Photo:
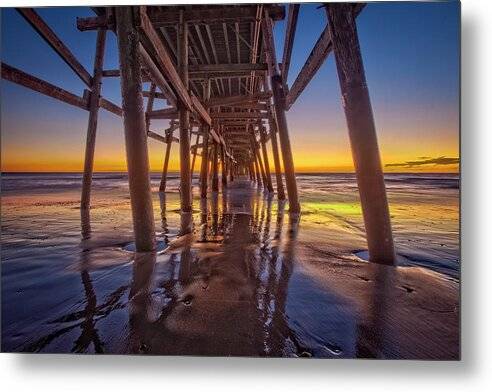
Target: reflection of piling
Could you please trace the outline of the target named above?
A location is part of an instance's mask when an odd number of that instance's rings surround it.
[[[364,67],[360,50],[352,4],[346,3],[328,5],[327,13],[336,62],[338,74],[349,133],[365,225],[370,258],[374,262],[391,265],[395,263],[395,254],[387,199],[375,127],[370,100],[365,77]]]
[[[145,115],[143,109],[143,101],[141,81],[142,80],[139,50],[139,34],[135,27],[134,17],[132,7],[115,7],[121,78],[122,107],[124,120],[125,138],[130,195],[132,210],[135,242],[137,251],[149,251],[155,249],[155,233],[149,170],[149,163],[147,145],[147,136],[145,126]]]

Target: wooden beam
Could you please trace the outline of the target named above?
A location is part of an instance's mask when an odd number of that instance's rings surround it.
[[[163,136],[153,131],[149,130],[148,132],[147,130],[147,136],[157,141],[159,141],[163,143],[170,143],[174,142],[179,143],[179,139],[175,137],[172,136],[172,132],[167,132],[168,134],[167,136]]]
[[[148,113],[147,112],[147,117],[151,119],[177,119],[178,117],[178,110],[174,108],[168,108],[164,109],[154,110]]]
[[[289,72],[291,56],[295,37],[297,21],[300,5],[298,4],[289,4],[288,13],[287,24],[284,44],[282,64],[281,67],[281,74],[285,85],[287,83],[288,73]]]
[[[116,115],[121,116],[123,115],[122,108],[121,108],[117,105],[106,99],[101,97],[99,100],[99,103],[100,107]]]
[[[2,62],[1,65],[1,78],[20,85],[66,103],[83,109],[88,111],[88,103],[87,99],[78,96],[61,88],[29,74]]]
[[[75,57],[73,54],[54,32],[32,8],[17,8],[17,10],[24,18],[52,48],[67,64],[79,77],[87,86],[92,87],[92,78],[88,71],[83,66]]]
[[[289,110],[307,86],[324,62],[333,48],[331,38],[329,32],[329,26],[326,26],[321,34],[303,66],[286,97],[286,110]],[[355,3],[351,5],[355,17],[361,12],[365,5],[364,3]]]
[[[184,21],[193,24],[205,24],[229,22],[240,21],[256,21],[256,6],[246,5],[232,7],[228,6],[218,6],[207,8],[193,8],[184,11]],[[157,26],[177,24],[179,20],[179,11],[174,7],[163,7],[162,11],[155,7],[150,7],[149,11],[149,15],[153,23]],[[264,5],[270,10],[273,20],[283,20],[285,16],[285,11],[283,6],[275,5]]]
[[[211,113],[212,119],[265,119],[269,118],[267,113],[259,112],[232,112],[226,113],[221,112],[217,113]]]
[[[242,6],[230,7],[219,6],[214,8],[185,10],[185,20],[191,24],[202,23],[219,23],[234,22],[239,20],[244,21],[256,20],[256,7],[245,5]],[[174,7],[164,6],[164,10],[159,10],[154,7],[149,7],[149,16],[155,27],[163,27],[177,24],[179,20],[179,11]],[[100,15],[96,17],[91,17],[77,18],[77,28],[81,31],[104,29],[110,29],[114,23],[114,18]],[[285,16],[284,6],[276,5],[268,5],[271,13],[274,20],[283,20]]]
[[[263,71],[267,71],[267,64],[263,63],[251,64],[253,63],[237,64],[225,64],[208,64],[190,65],[189,69],[191,74],[206,73],[225,73],[223,74],[231,73],[240,72]]]
[[[256,102],[269,99],[273,95],[268,92],[261,92],[259,93],[255,93],[251,95],[246,95],[242,94],[240,95],[220,97],[216,98],[212,98],[207,104],[208,107],[217,106],[235,106],[239,104],[252,103],[256,103]]]
[[[104,77],[119,77],[120,75],[120,70],[116,69],[111,69],[113,70],[103,70],[102,75]]]

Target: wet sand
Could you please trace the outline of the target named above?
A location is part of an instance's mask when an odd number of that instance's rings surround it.
[[[435,268],[417,266],[412,255],[437,253],[437,260],[455,257],[453,236],[441,236],[447,229],[441,222],[455,218],[455,203],[445,203],[434,194],[416,199],[407,193],[393,196],[392,212],[398,249],[401,254],[398,267],[378,266],[364,261],[365,242],[355,195],[334,195],[326,208],[313,193],[304,197],[301,217],[288,215],[284,204],[256,189],[245,179],[237,179],[224,194],[212,195],[205,204],[195,197],[195,211],[188,215],[180,215],[178,193],[154,194],[158,252],[135,254],[132,241],[131,218],[127,193],[100,189],[96,191],[90,215],[80,216],[78,191],[71,189],[53,192],[26,191],[2,196],[2,350],[19,352],[82,353],[347,358],[459,359],[459,284],[457,271],[445,274],[449,261]],[[414,242],[426,236],[440,245],[425,250]],[[409,224],[414,219],[422,224]]]

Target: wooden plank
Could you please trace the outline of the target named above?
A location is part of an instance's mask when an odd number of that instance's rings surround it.
[[[184,11],[184,20],[191,24],[202,23],[219,23],[234,22],[239,20],[244,21],[256,20],[256,7],[244,5],[245,6],[227,7],[219,7],[204,9],[192,9]],[[163,10],[159,10],[154,7],[149,7],[149,16],[155,27],[163,27],[172,25],[176,25],[179,21],[179,11],[174,7],[169,7],[165,6]],[[114,23],[114,18],[101,15],[96,17],[91,17],[77,18],[77,27],[80,31],[84,31],[102,29],[111,29]],[[285,16],[285,11],[283,6],[275,5],[265,5],[269,8],[273,20],[283,20]],[[104,8],[98,8],[98,10],[104,10]]]
[[[219,113],[211,113],[212,120],[213,119],[265,119],[269,118],[267,113],[257,112],[233,112],[225,113],[221,112]]]
[[[307,86],[324,62],[333,48],[328,26],[327,25],[321,34],[302,68],[289,91],[286,97],[286,110],[289,110]],[[353,11],[355,17],[361,12],[365,5],[364,3],[351,4]]]
[[[255,103],[259,101],[268,99],[273,95],[269,92],[261,92],[250,95],[246,95],[242,94],[240,95],[220,97],[216,98],[212,98],[207,104],[208,107],[217,106],[234,106],[240,104],[251,103]]]
[[[154,92],[153,96],[154,96],[155,99],[167,99],[166,95],[160,92]],[[149,91],[143,91],[142,93],[144,97],[150,98],[149,97],[151,96],[151,92]]]
[[[104,77],[119,77],[120,75],[120,70],[118,69],[115,69],[111,70],[103,70],[102,75]]]
[[[246,5],[232,7],[228,6],[221,6],[206,8],[192,8],[184,11],[184,21],[193,24],[221,23],[228,22],[256,20],[256,6]],[[179,10],[173,7],[165,7],[161,10],[152,6],[149,10],[149,15],[155,26],[160,26],[173,24],[177,24],[179,20]],[[271,14],[272,19],[277,20],[283,20],[285,16],[285,10],[283,6],[275,5],[265,5]]]
[[[17,10],[38,33],[81,79],[87,86],[92,87],[92,78],[88,71],[83,66],[75,57],[73,54],[54,32],[32,8],[17,8]]]
[[[88,100],[71,93],[61,88],[36,77],[22,71],[7,64],[2,62],[1,65],[1,78],[23,86],[66,103],[83,109],[88,111]]]
[[[190,65],[189,70],[191,74],[206,73],[223,73],[225,74],[237,72],[265,71],[267,71],[267,64],[263,63],[259,63],[253,64],[254,63],[234,64],[208,64]]]
[[[295,37],[297,22],[300,5],[298,4],[289,4],[288,12],[287,25],[284,44],[282,64],[281,67],[281,74],[285,85],[287,83],[288,73],[289,72],[291,56]]]

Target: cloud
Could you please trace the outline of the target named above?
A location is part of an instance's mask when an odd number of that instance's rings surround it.
[[[385,167],[412,167],[426,165],[451,165],[459,163],[459,158],[441,156],[436,158],[424,157],[420,157],[415,161],[409,161],[398,163],[394,163],[386,164]]]

